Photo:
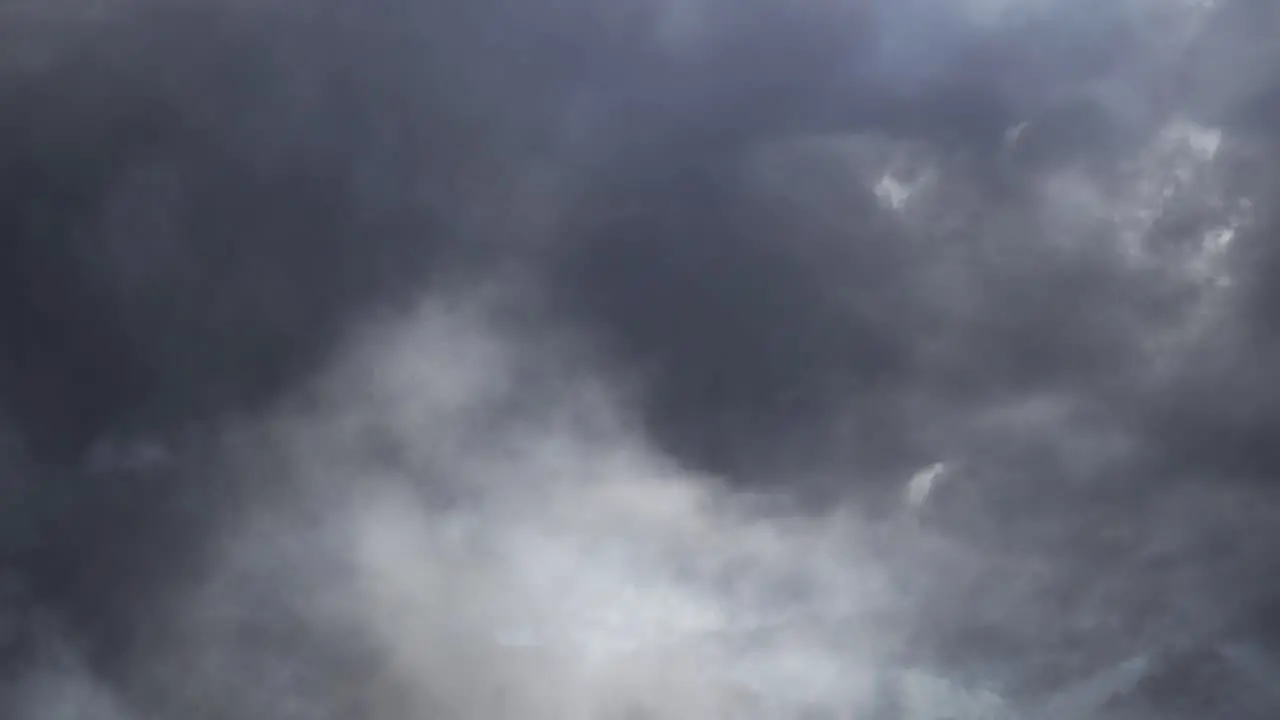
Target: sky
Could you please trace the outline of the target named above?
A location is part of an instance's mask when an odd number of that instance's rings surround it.
[[[236,0],[9,0],[0,10],[0,608],[0,709],[18,720],[655,718],[1007,718],[1045,705],[1073,713],[1131,678],[1150,648],[1231,640],[1280,645],[1273,614],[1280,397],[1275,389],[1276,219],[1280,11],[1260,0],[899,0],[625,0],[391,0],[241,3]],[[1174,694],[1162,718],[1193,710]]]

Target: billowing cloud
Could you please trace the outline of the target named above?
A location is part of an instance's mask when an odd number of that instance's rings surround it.
[[[377,0],[362,4],[109,1],[6,6],[0,47],[0,287],[0,494],[0,676],[14,717],[581,717],[925,713],[932,705],[985,718],[1043,701],[1093,702],[1154,646],[1262,634],[1275,498],[1274,306],[1276,13],[1267,2],[729,2],[525,3]]]

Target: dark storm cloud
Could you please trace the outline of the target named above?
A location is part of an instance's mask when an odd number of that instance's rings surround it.
[[[696,105],[706,135],[685,136],[679,123],[658,137],[679,151],[654,150],[626,166],[656,169],[586,196],[583,204],[604,217],[587,228],[558,288],[568,305],[601,329],[606,346],[637,367],[649,388],[647,415],[656,438],[693,465],[744,478],[775,475],[774,462],[805,469],[848,492],[897,480],[938,458],[960,463],[976,502],[961,516],[990,541],[1038,547],[1060,565],[1068,585],[1105,566],[1104,558],[1165,556],[1199,581],[1179,586],[1162,570],[1119,582],[1127,602],[1142,604],[1177,593],[1201,599],[1205,615],[1265,591],[1238,569],[1256,532],[1223,530],[1231,515],[1172,521],[1161,508],[1184,493],[1246,494],[1265,508],[1255,482],[1275,476],[1268,440],[1276,418],[1270,383],[1270,261],[1231,263],[1235,288],[1216,293],[1184,278],[1174,246],[1199,248],[1208,229],[1228,222],[1235,196],[1205,208],[1193,190],[1158,204],[1159,219],[1144,230],[1142,258],[1128,246],[1112,195],[1131,192],[1133,170],[1178,117],[1214,117],[1197,104],[1221,82],[1242,83],[1241,98],[1264,89],[1265,65],[1237,48],[1208,49],[1212,41],[1186,42],[1185,19],[1134,12],[1130,17],[1066,17],[1054,12],[1006,33],[974,31],[966,62],[920,89],[930,111],[899,117],[888,127],[850,121],[847,131],[923,139],[946,187],[970,185],[953,206],[945,191],[914,206],[954,225],[914,226],[870,200],[876,170],[848,162],[844,177],[803,170],[804,190],[752,183],[760,151],[804,136],[804,124],[742,127],[740,114]],[[1253,230],[1241,229],[1229,254],[1269,255],[1268,196],[1255,197]],[[1181,546],[1154,539],[1170,521],[1197,538],[1196,523],[1218,528],[1217,552],[1190,540]],[[1040,39],[1100,44],[1086,67],[1056,56]],[[1228,129],[1227,148],[1210,163],[1210,173],[1231,173],[1240,151]],[[1270,144],[1262,141],[1244,164],[1269,165]],[[1211,580],[1200,574],[1214,552],[1227,571]],[[1098,526],[1128,525],[1127,539],[1103,539]],[[1026,122],[1013,148],[990,141]],[[1254,174],[1249,194],[1266,193],[1266,181]],[[992,68],[983,52],[995,53],[1011,71]],[[1211,57],[1233,69],[1191,66]],[[977,109],[1006,88],[1011,97]],[[1240,81],[1246,63],[1259,81]],[[1169,182],[1166,168],[1149,182]],[[1129,639],[1145,633],[1134,620]],[[1145,24],[1168,29],[1160,39]]]
[[[545,12],[472,3],[277,4],[144,3],[4,7],[7,44],[0,85],[5,107],[0,164],[0,281],[5,293],[0,319],[0,406],[16,447],[5,467],[5,565],[25,604],[82,647],[93,668],[118,680],[169,628],[162,619],[200,569],[215,531],[240,498],[271,478],[237,479],[209,459],[216,427],[257,415],[309,379],[364,317],[415,302],[424,285],[490,259],[490,215],[501,214],[505,189],[555,137],[552,128],[612,20],[597,12]],[[4,639],[19,667],[46,633],[16,632]]]
[[[1012,188],[1036,182],[1029,172],[1055,169],[1051,162],[1019,168],[1023,155],[1071,153],[1083,140],[1069,119],[1040,118],[1014,157],[1000,140],[1023,119],[1014,103],[1001,101],[997,83],[966,75],[965,68],[879,96],[884,87],[843,76],[849,96],[883,102],[831,114],[841,121],[818,126],[811,121],[829,108],[830,89],[807,95],[813,111],[794,114],[796,101],[743,114],[740,109],[756,98],[767,101],[777,75],[795,69],[791,89],[818,75],[810,64],[791,65],[784,56],[770,74],[737,72],[741,62],[690,87],[714,101],[678,104],[696,119],[646,119],[655,141],[622,158],[603,183],[584,190],[556,290],[567,307],[599,325],[608,345],[636,363],[651,383],[654,432],[716,470],[739,469],[778,455],[790,441],[814,440],[801,454],[842,442],[861,448],[854,454],[900,454],[895,462],[920,462],[910,447],[907,408],[921,393],[967,403],[1009,394],[1049,391],[1108,372],[1120,377],[1143,317],[1157,311],[1159,289],[1139,287],[1116,249],[1074,247],[1042,225],[1032,197]],[[942,164],[946,184],[970,185],[976,214],[939,200],[926,210],[965,224],[944,237],[935,227],[922,234],[875,200],[870,188],[884,169],[841,142],[821,139],[831,133],[852,133],[871,146],[904,138],[924,145],[925,161]],[[828,434],[853,412],[854,429],[838,439]],[[751,47],[778,41],[766,31]]]
[[[1277,20],[1258,3],[1232,2],[1183,53],[1180,19],[1125,3],[1031,11],[1016,22],[986,14],[989,3],[953,3],[935,24],[902,11],[943,12],[929,4],[821,6],[776,2],[618,5],[377,1],[356,5],[108,4],[96,14],[8,9],[27,39],[2,57],[0,95],[0,413],[19,441],[0,488],[21,509],[1,513],[4,559],[25,602],[56,619],[116,681],[155,638],[145,635],[207,552],[202,542],[247,493],[208,459],[210,427],[260,415],[307,384],[363,322],[436,286],[487,282],[516,264],[547,305],[529,314],[584,335],[623,376],[638,377],[641,412],[652,439],[681,463],[742,482],[804,477],[787,490],[890,497],[917,468],[944,461],[963,477],[936,512],[977,542],[1035,547],[1062,567],[1060,588],[1101,564],[1121,578],[1170,523],[1194,524],[1179,503],[1158,497],[1166,482],[1212,495],[1237,480],[1270,481],[1278,461],[1269,439],[1280,415],[1273,385],[1275,278],[1272,115],[1275,74],[1260,49]],[[1228,128],[1211,166],[1231,197],[1182,222],[1153,223],[1140,258],[1121,228],[1153,137],[1181,114]],[[1251,198],[1251,225],[1240,229],[1226,259],[1235,284],[1218,292],[1186,279],[1182,267],[1205,229],[1225,222],[1238,194]],[[329,653],[285,607],[257,656],[315,657]],[[536,232],[518,211],[527,178],[548,167],[554,179]],[[1154,575],[1114,582],[1126,602],[1169,593],[1175,581]],[[184,716],[190,697],[156,691],[165,681],[129,678],[163,710]],[[316,687],[353,673],[354,655],[310,662]],[[1236,558],[1248,543],[1214,520],[1202,530]],[[1098,524],[1136,526],[1137,540],[1097,539]],[[886,172],[916,189],[903,201],[885,195]],[[1205,597],[1247,590],[1234,575],[1215,589],[1198,579]],[[1176,547],[1197,578],[1207,549]],[[1018,627],[1011,642],[1034,647],[1044,637]],[[999,582],[974,581],[978,607]]]
[[[2,210],[0,354],[4,414],[29,462],[5,468],[6,530],[19,536],[4,545],[4,560],[40,612],[52,613],[103,667],[145,640],[140,629],[163,608],[169,590],[198,565],[208,531],[235,490],[186,452],[189,435],[226,418],[259,411],[318,367],[365,307],[406,301],[441,256],[441,234],[457,232],[460,183],[488,161],[480,149],[490,131],[472,127],[472,99],[418,86],[445,81],[452,68],[406,77],[403,68],[425,65],[418,12],[390,3],[350,17],[338,6],[293,9],[197,5],[105,5],[100,13],[57,17],[34,8],[5,8],[7,29],[22,28],[44,56],[5,67],[0,83],[6,109],[0,163]],[[149,443],[165,448],[140,469],[127,459]]]

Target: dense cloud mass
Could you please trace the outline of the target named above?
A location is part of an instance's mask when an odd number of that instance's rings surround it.
[[[0,23],[0,715],[21,720],[229,718],[753,718],[1274,717],[1223,678],[1276,672],[1265,656],[1280,653],[1276,582],[1280,411],[1280,253],[1275,242],[1280,138],[1280,5],[1264,0],[680,0],[570,1],[338,0],[4,0]]]

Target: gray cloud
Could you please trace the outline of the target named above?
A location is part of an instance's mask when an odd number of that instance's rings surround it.
[[[8,239],[0,249],[0,410],[6,425],[0,543],[7,571],[1,652],[17,717],[63,717],[76,702],[106,717],[380,717],[611,716],[645,705],[655,717],[697,717],[744,702],[770,718],[876,706],[895,682],[911,699],[959,691],[937,676],[991,690],[973,703],[1026,702],[1159,642],[1261,631],[1272,507],[1274,192],[1274,13],[1258,2],[964,3],[495,3],[243,4],[206,0],[7,6],[0,74],[0,220]],[[908,478],[936,466],[928,493]]]

